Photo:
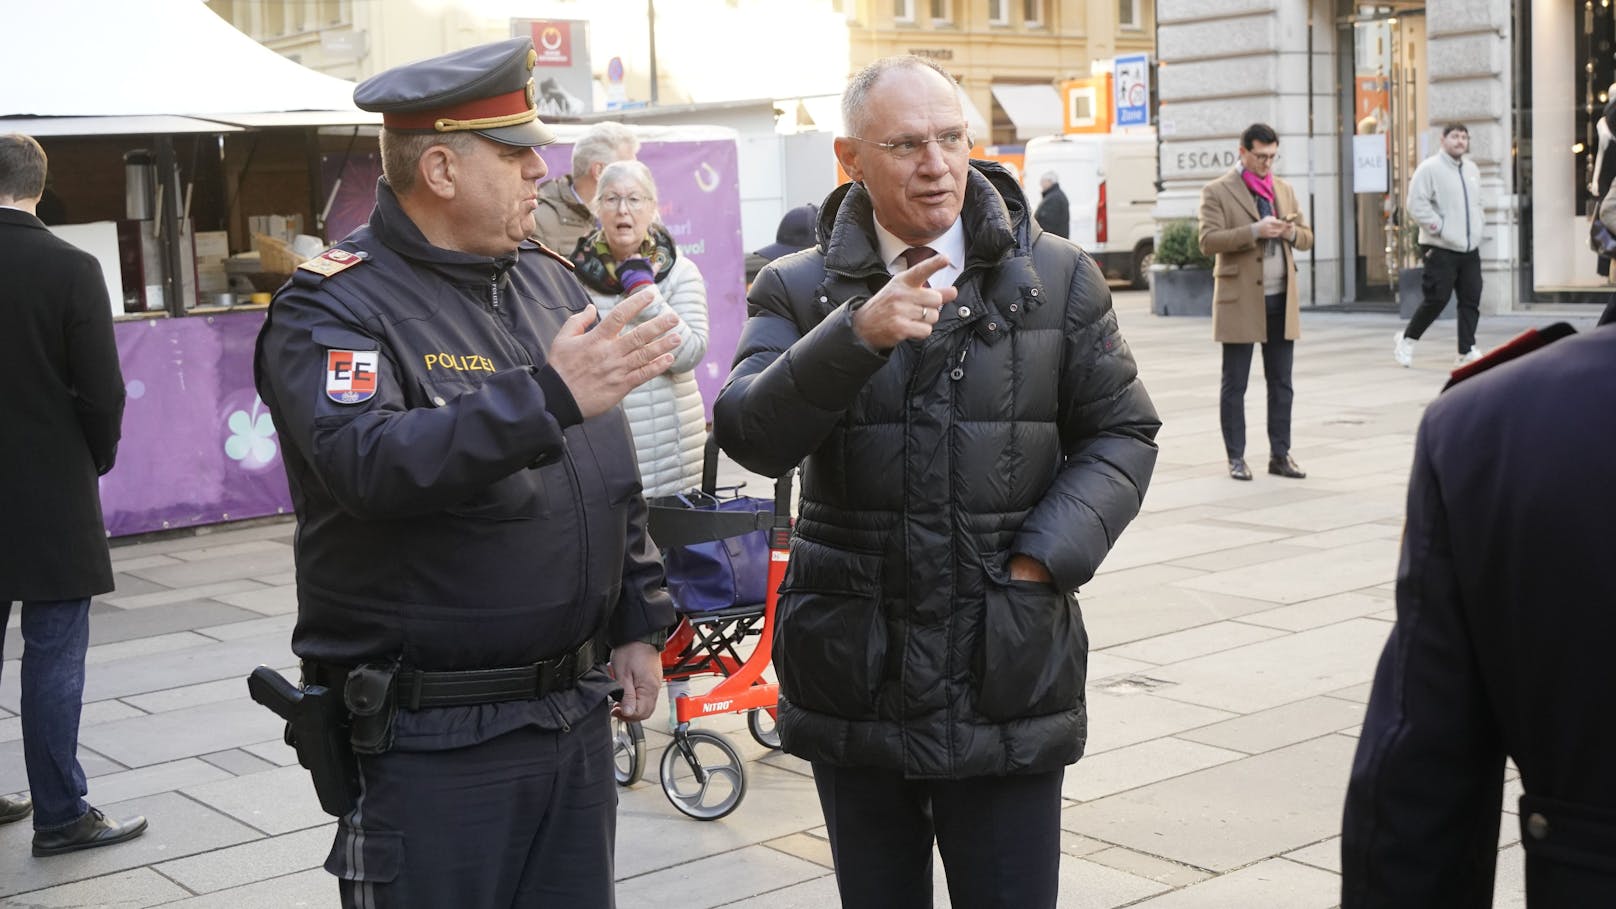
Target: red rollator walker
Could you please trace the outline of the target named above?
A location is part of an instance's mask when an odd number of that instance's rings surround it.
[[[676,722],[672,741],[660,759],[662,791],[677,810],[697,820],[717,820],[735,811],[747,792],[743,759],[723,734],[690,727],[694,719],[746,712],[749,730],[758,742],[770,748],[780,747],[775,725],[778,685],[762,678],[771,658],[776,602],[790,556],[792,471],[777,479],[772,511],[717,511],[652,505],[648,522],[651,536],[660,546],[671,547],[725,539],[766,529],[768,536],[768,569],[765,602],[703,612],[680,611],[680,622],[663,651],[664,679],[674,682],[712,673],[722,678],[706,695],[680,695],[674,705]],[[613,742],[616,777],[621,785],[630,785],[642,777],[646,758],[643,728],[638,723],[613,720]],[[711,495],[716,487],[716,447],[710,444],[702,489]],[[757,638],[751,653],[743,657],[739,649],[748,638]]]

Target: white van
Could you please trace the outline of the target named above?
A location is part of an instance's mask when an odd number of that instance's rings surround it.
[[[1024,188],[1034,212],[1042,197],[1041,177],[1052,170],[1068,200],[1070,219],[1069,238],[1091,255],[1109,278],[1131,281],[1134,287],[1145,288],[1148,269],[1153,257],[1156,224],[1151,214],[1156,202],[1157,146],[1154,131],[1123,134],[1078,134],[1038,137],[1026,143],[1023,174]]]

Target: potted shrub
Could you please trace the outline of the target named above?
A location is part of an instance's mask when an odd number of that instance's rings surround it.
[[[1203,254],[1199,248],[1198,223],[1194,218],[1164,222],[1156,249],[1154,262],[1150,269],[1151,309],[1153,314],[1171,316],[1210,316],[1212,312],[1213,294],[1212,260]]]

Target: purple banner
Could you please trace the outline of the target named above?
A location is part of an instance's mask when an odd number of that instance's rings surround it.
[[[741,236],[740,198],[736,144],[732,140],[645,141],[637,157],[649,167],[658,185],[661,218],[683,255],[688,255],[700,270],[706,285],[709,318],[708,355],[695,371],[710,420],[713,402],[727,377],[746,315],[744,255]],[[550,170],[550,178],[558,178],[570,171],[571,145],[558,143],[538,149]]]
[[[127,395],[117,466],[101,480],[101,495],[108,535],[117,536],[289,512],[291,507],[274,426],[254,389],[252,370],[254,340],[265,318],[261,311],[201,317],[122,322],[114,326]]]

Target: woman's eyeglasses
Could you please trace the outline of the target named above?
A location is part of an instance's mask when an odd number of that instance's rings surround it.
[[[608,210],[616,210],[621,205],[625,205],[632,212],[638,212],[656,200],[637,195],[622,196],[614,195],[607,195],[600,198],[601,204]]]

